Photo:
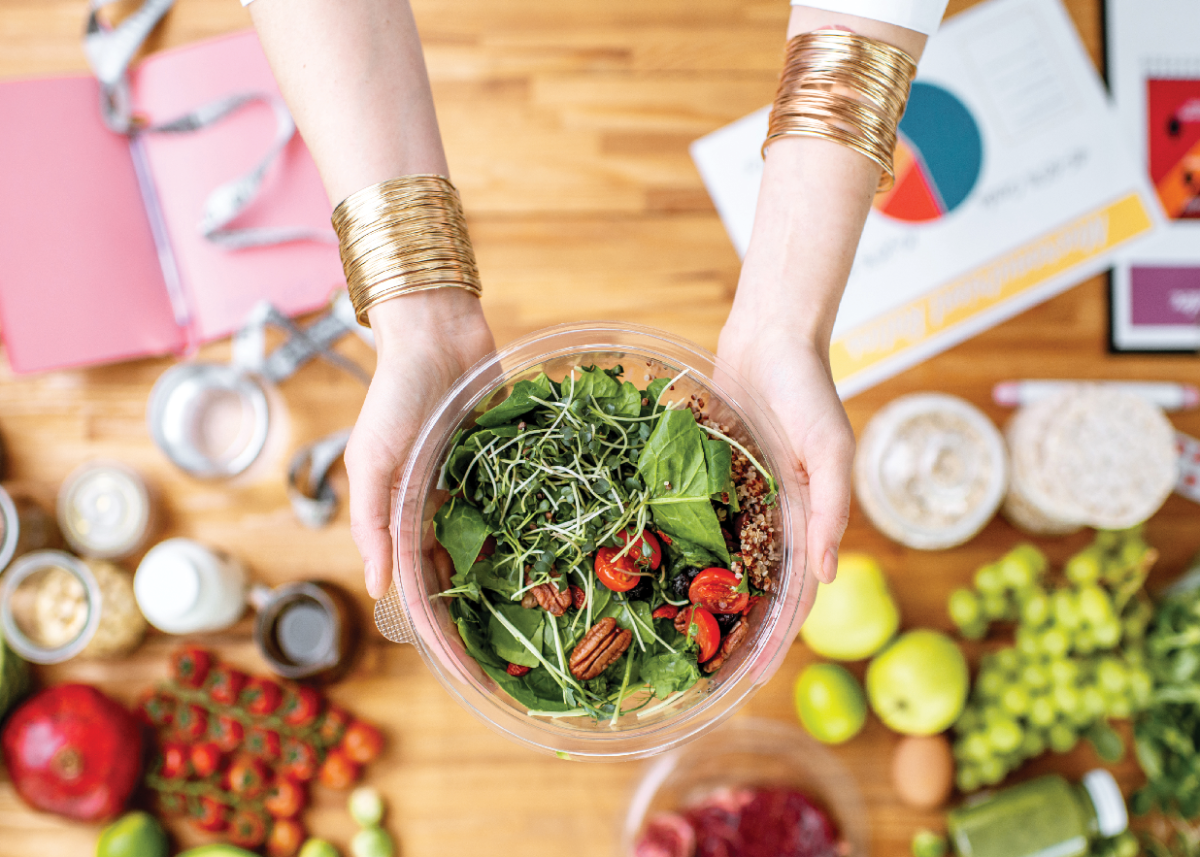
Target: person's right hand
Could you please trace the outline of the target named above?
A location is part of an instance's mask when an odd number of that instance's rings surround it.
[[[416,434],[441,395],[469,368],[494,349],[494,341],[477,297],[461,289],[449,288],[415,293],[380,302],[368,311],[379,357],[372,381],[344,455],[350,486],[351,533],[363,560],[366,589],[377,600],[386,594],[392,579],[392,504],[403,469]]]

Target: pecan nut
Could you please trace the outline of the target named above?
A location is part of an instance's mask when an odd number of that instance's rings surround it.
[[[573,597],[569,588],[560,591],[554,582],[549,582],[533,587],[530,591],[539,606],[556,617],[562,616],[573,603]],[[556,580],[559,576],[552,572],[551,577]],[[528,575],[526,581],[527,585],[529,581]]]
[[[606,617],[598,622],[587,632],[574,649],[569,658],[569,670],[576,678],[582,681],[594,679],[615,662],[630,647],[632,640],[631,630],[619,628],[614,618]]]
[[[749,634],[749,621],[743,616],[723,638],[717,654],[708,661],[703,664],[703,669],[706,674],[710,674],[720,669],[731,655],[744,641]]]

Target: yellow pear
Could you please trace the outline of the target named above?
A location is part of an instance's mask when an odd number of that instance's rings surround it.
[[[890,593],[881,567],[875,559],[863,553],[846,553],[839,558],[837,574],[833,584],[820,584],[814,605],[800,631],[801,638],[817,654],[834,660],[853,661],[870,657],[882,649],[894,635],[899,625],[899,611]]]

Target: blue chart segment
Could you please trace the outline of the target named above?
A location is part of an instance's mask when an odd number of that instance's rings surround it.
[[[873,207],[888,217],[907,222],[926,222],[936,220],[958,207],[967,198],[977,182],[982,168],[983,142],[979,127],[970,111],[958,98],[942,87],[914,81],[906,111],[900,123],[894,165],[897,178],[892,189],[876,197]]]

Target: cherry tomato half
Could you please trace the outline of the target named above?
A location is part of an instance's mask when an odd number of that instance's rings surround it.
[[[600,547],[597,552],[594,564],[596,574],[601,583],[611,590],[617,592],[624,592],[632,589],[639,583],[640,578],[633,568],[633,564],[627,556],[614,560],[615,555],[619,552],[619,548],[605,547]]]
[[[699,648],[698,660],[702,664],[714,657],[717,652],[721,638],[720,630],[715,618],[708,610],[701,607],[689,607],[678,614],[675,620],[675,627],[688,638],[696,641]]]
[[[729,570],[718,568],[709,568],[699,573],[693,580],[689,588],[689,600],[694,604],[704,608],[713,613],[726,614],[742,613],[749,602],[749,593],[736,591],[741,580]]]
[[[634,547],[626,555],[631,558],[635,566],[652,570],[657,570],[660,566],[662,553],[658,541],[653,534],[647,530],[643,530],[638,538]],[[618,535],[624,545],[630,541],[629,531],[623,531]],[[643,549],[647,545],[649,552],[648,556]]]

